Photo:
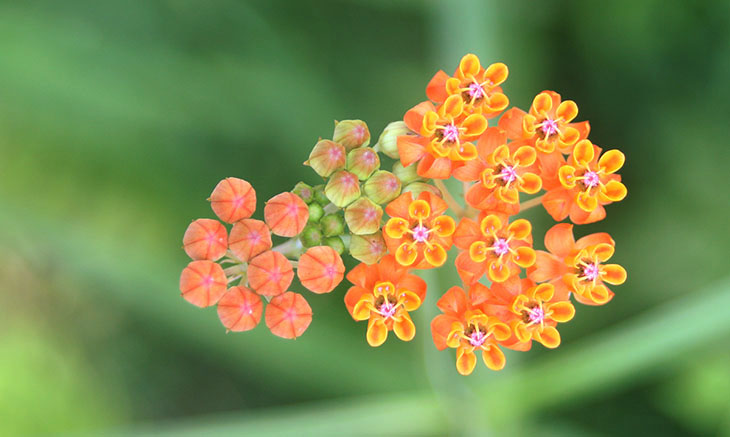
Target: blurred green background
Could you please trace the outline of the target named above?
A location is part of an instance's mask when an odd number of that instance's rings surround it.
[[[0,3],[0,324],[0,434],[83,433],[391,435],[730,435],[730,309],[729,214],[730,3],[719,1],[401,1],[119,1],[9,1]],[[591,139],[600,146],[621,148],[628,158],[622,174],[630,192],[627,200],[609,207],[606,221],[577,228],[578,236],[604,229],[617,240],[616,261],[628,268],[629,279],[604,308],[579,307],[576,319],[561,329],[563,344],[557,351],[508,352],[508,369],[494,374],[480,364],[472,377],[461,377],[455,372],[453,351],[436,352],[428,328],[438,294],[458,282],[453,272],[428,273],[429,301],[415,316],[419,333],[411,344],[391,340],[376,350],[365,344],[365,325],[353,323],[343,305],[344,284],[327,296],[306,295],[316,315],[308,332],[295,342],[279,339],[262,326],[250,333],[226,335],[213,309],[198,310],[179,297],[178,275],[188,260],[181,248],[182,233],[193,218],[213,216],[205,199],[221,178],[235,175],[253,182],[261,202],[302,180],[317,184],[317,176],[301,164],[318,137],[330,137],[334,119],[366,119],[374,136],[424,97],[425,84],[438,69],[452,71],[466,52],[478,53],[484,64],[503,60],[511,69],[505,89],[513,104],[526,108],[539,90],[552,89],[579,103],[580,118],[592,121]],[[534,222],[537,247],[551,221],[538,208],[527,213]]]

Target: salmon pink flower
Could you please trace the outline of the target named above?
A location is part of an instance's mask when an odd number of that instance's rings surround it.
[[[183,270],[180,280],[180,287],[181,295],[190,303],[199,307],[207,307],[216,304],[221,297],[226,291],[227,282],[225,273],[220,265],[208,260],[193,261]]]
[[[230,288],[221,298],[218,303],[217,308],[218,315],[221,322],[229,331],[238,332],[248,331],[257,326],[261,319],[263,311],[263,304],[259,296],[247,288],[242,286],[236,286]]]
[[[270,232],[268,227],[263,221],[252,219],[244,219],[235,223],[231,230],[228,243],[230,249],[236,257],[242,261],[247,262],[254,257],[272,248],[272,242]]]
[[[457,256],[456,261],[457,270],[465,284],[471,285],[476,282],[486,273],[489,279],[494,282],[503,282],[513,275],[519,274],[521,268],[531,267],[535,262],[535,252],[532,248],[531,223],[524,219],[519,219],[509,224],[493,214],[483,218],[479,224],[472,220],[467,218],[462,219],[456,229],[454,236],[454,244],[464,251]]]
[[[340,256],[333,248],[325,246],[317,246],[308,249],[300,258],[297,269],[297,275],[302,285],[309,290],[318,294],[331,292],[342,280],[344,276],[345,267]]]
[[[529,272],[530,279],[539,282],[548,281],[555,286],[556,294],[566,300],[571,292],[580,303],[591,305],[602,305],[611,300],[614,294],[604,283],[615,285],[619,285],[625,282],[627,275],[625,269],[617,264],[604,264],[613,255],[615,244],[613,239],[606,233],[599,233],[588,235],[575,242],[571,224],[561,223],[554,226],[545,235],[545,245],[549,252],[536,251],[537,261],[535,265]]]
[[[426,283],[421,278],[408,273],[408,269],[397,263],[392,255],[387,255],[376,265],[360,264],[348,273],[347,278],[353,285],[346,294],[345,303],[352,317],[357,321],[369,320],[366,338],[371,347],[378,347],[385,342],[389,331],[393,330],[398,338],[404,341],[411,341],[415,335],[415,327],[408,313],[419,308],[426,294]]]
[[[299,294],[289,291],[272,298],[266,307],[265,320],[267,326],[273,334],[286,339],[294,339],[302,335],[309,326],[312,320],[312,310],[304,297]]]
[[[455,223],[452,218],[443,214],[448,209],[448,205],[439,197],[429,192],[422,192],[415,201],[412,193],[408,192],[401,195],[386,207],[386,211],[390,217],[384,228],[383,235],[390,252],[395,255],[395,259],[399,264],[419,269],[426,269],[443,265],[447,257],[446,251],[450,249],[452,244],[452,235],[455,230]]]
[[[515,297],[510,307],[511,312],[518,317],[511,324],[512,331],[521,343],[530,343],[533,338],[548,348],[557,348],[561,341],[560,336],[556,328],[557,323],[569,322],[574,316],[576,310],[569,301],[554,299],[554,286],[548,282],[540,285],[533,286]]]
[[[333,141],[343,145],[348,151],[363,146],[367,146],[370,141],[370,133],[367,124],[361,120],[344,120],[335,122],[335,129],[333,135]]]
[[[309,211],[305,202],[298,196],[290,192],[285,192],[272,197],[266,204],[264,211],[264,215],[266,223],[274,234],[285,237],[292,237],[298,235],[303,229],[306,224],[309,217]]]
[[[506,79],[508,75],[508,67],[502,63],[496,63],[489,65],[486,69],[482,67],[477,56],[473,54],[467,54],[461,60],[459,66],[456,70],[453,77],[449,77],[445,72],[439,71],[432,79],[428,85],[426,91],[429,98],[435,102],[442,103],[451,95],[458,95],[462,99],[466,113],[482,113],[488,118],[497,114],[505,109],[509,103],[507,96],[503,94],[500,86]]]
[[[485,365],[492,370],[501,370],[505,364],[505,357],[498,343],[510,339],[511,333],[509,326],[501,321],[496,317],[485,315],[475,303],[473,290],[486,289],[484,285],[476,283],[471,289],[468,296],[462,288],[457,286],[451,288],[438,300],[437,305],[443,313],[437,316],[431,323],[432,335],[437,349],[442,350],[448,347],[456,349],[457,358],[456,365],[458,372],[463,375],[468,375],[472,373],[476,365],[477,358],[475,352],[480,351]]]
[[[292,266],[290,262],[285,256],[278,252],[270,250],[257,256],[251,260],[248,266],[247,276],[250,287],[260,295],[269,296],[275,296],[285,292],[291,283],[294,275]]]
[[[447,98],[445,102],[437,108],[430,102],[424,102],[411,109],[405,114],[404,121],[411,130],[418,132],[422,136],[415,136],[407,135],[398,137],[398,148],[401,162],[406,167],[418,161],[417,173],[423,178],[446,179],[450,177],[452,170],[465,162],[477,158],[476,146],[470,142],[477,139],[487,127],[487,122],[482,114],[463,114],[463,101],[459,95],[454,95]]]
[[[595,146],[589,140],[581,140],[575,147],[567,165],[560,167],[558,174],[561,186],[546,193],[543,199],[543,204],[547,211],[558,222],[569,216],[574,224],[584,224],[602,220],[606,214],[604,205],[622,200],[627,194],[626,188],[620,181],[620,176],[615,174],[623,165],[625,159],[623,153],[617,150],[609,150],[599,157],[601,149]]]
[[[344,146],[333,141],[320,139],[310,153],[309,158],[304,164],[312,167],[318,175],[327,178],[336,171],[344,169],[346,162],[346,151]]]
[[[211,203],[211,207],[217,216],[223,221],[227,223],[234,223],[242,219],[251,217],[256,208],[256,195],[255,191],[249,182],[237,178],[229,177],[219,182],[213,191],[209,199]]]
[[[228,237],[226,229],[219,221],[210,219],[199,219],[192,222],[188,227],[183,237],[183,243],[185,252],[194,260],[210,260],[214,261],[222,257],[226,253],[228,241]]]

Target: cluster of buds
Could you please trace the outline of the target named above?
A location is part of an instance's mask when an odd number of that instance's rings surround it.
[[[355,321],[367,321],[366,340],[373,348],[385,343],[390,330],[402,341],[412,340],[417,333],[410,314],[424,303],[427,285],[415,271],[443,267],[453,246],[457,253],[453,260],[462,283],[442,292],[436,305],[442,312],[431,321],[432,338],[437,349],[456,348],[456,369],[465,376],[474,370],[479,350],[488,369],[499,370],[505,366],[504,348],[526,352],[535,341],[550,349],[561,345],[557,325],[571,320],[576,313],[573,301],[587,305],[605,305],[614,295],[607,285],[620,285],[627,279],[624,267],[607,263],[614,253],[614,240],[604,232],[574,239],[573,225],[592,223],[606,218],[605,206],[627,196],[618,172],[625,160],[620,150],[603,151],[589,140],[589,122],[575,122],[578,105],[549,90],[536,95],[528,111],[513,107],[501,88],[509,69],[499,62],[484,68],[476,56],[468,53],[451,76],[440,70],[426,86],[427,101],[418,104],[385,128],[374,147],[370,147],[370,131],[362,120],[337,121],[332,139],[319,139],[306,162],[323,180],[320,185],[297,184],[291,192],[279,194],[265,204],[264,222],[250,218],[255,209],[255,193],[247,182],[229,177],[220,183],[210,197],[214,212],[224,222],[234,224],[229,234],[221,222],[205,219],[193,221],[184,236],[185,250],[194,261],[182,272],[181,291],[186,299],[199,307],[217,304],[221,322],[233,332],[254,328],[262,316],[264,297],[268,302],[265,321],[274,334],[287,338],[299,337],[311,322],[311,310],[302,296],[287,290],[296,271],[302,285],[315,293],[329,293],[342,281],[345,271],[340,255],[348,254],[361,262],[345,276],[352,285],[344,296],[345,306]],[[533,249],[533,225],[519,214],[540,204],[557,223],[545,233],[545,251]],[[451,193],[443,181],[453,177],[463,184],[459,193]],[[270,234],[290,239],[273,247]],[[392,171],[380,169],[387,161]]]

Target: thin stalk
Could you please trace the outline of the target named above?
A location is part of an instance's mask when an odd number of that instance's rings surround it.
[[[522,212],[529,209],[534,207],[540,205],[542,201],[544,195],[540,195],[542,196],[539,196],[521,203],[520,202],[519,208],[520,206],[520,212]]]
[[[435,185],[442,193],[444,200],[457,217],[460,218],[464,216],[465,211],[463,207],[459,204],[449,191],[443,181],[439,179],[434,180]]]
[[[290,259],[298,259],[302,252],[303,246],[301,242],[298,238],[294,237],[270,249],[281,253],[285,256]]]

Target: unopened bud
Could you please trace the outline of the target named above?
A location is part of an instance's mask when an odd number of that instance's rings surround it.
[[[332,203],[338,207],[343,208],[355,200],[360,197],[361,193],[359,181],[356,175],[346,171],[340,171],[331,176],[325,188],[325,193],[327,197]]]
[[[370,134],[366,123],[361,120],[343,120],[339,122],[335,122],[335,129],[333,135],[333,141],[343,145],[348,151],[359,147],[369,145],[370,139]]]
[[[342,216],[338,214],[328,214],[321,218],[320,222],[320,226],[323,234],[326,237],[341,235],[345,232],[345,222]]]
[[[427,183],[421,182],[413,182],[404,187],[403,192],[413,192],[413,198],[417,198],[419,194],[425,191],[428,191],[441,197],[442,195],[440,190],[436,187]]]
[[[322,233],[318,227],[318,226],[310,224],[305,227],[300,236],[300,239],[303,245],[308,248],[320,245],[322,241],[323,237]]]
[[[314,169],[322,177],[328,177],[336,171],[344,168],[346,161],[346,152],[343,146],[335,142],[328,140],[320,140],[314,147],[311,152],[309,158],[305,163]]]
[[[329,204],[330,202],[326,195],[324,191],[326,186],[322,185],[318,185],[313,187],[314,193],[314,202],[315,202],[324,207],[325,206]]]
[[[360,235],[372,234],[380,228],[380,223],[383,215],[383,211],[381,207],[366,197],[361,197],[346,208],[344,214],[345,220],[349,229],[353,234]]]
[[[324,214],[324,210],[322,206],[315,202],[313,202],[308,205],[309,213],[309,222],[313,223],[317,223],[321,219]]]
[[[351,238],[349,251],[351,256],[359,261],[369,265],[377,263],[387,252],[387,248],[381,233],[378,232],[370,235],[353,235]]]
[[[324,245],[333,248],[339,255],[343,254],[346,248],[344,243],[341,237],[337,236],[332,237],[324,238],[323,243]]]
[[[401,182],[394,174],[384,170],[381,170],[374,173],[363,185],[363,191],[368,198],[379,204],[385,204],[396,198],[401,193]]]
[[[346,169],[356,175],[360,180],[364,180],[371,176],[373,172],[380,167],[380,160],[378,155],[372,148],[362,147],[348,152]]]
[[[399,156],[396,137],[413,133],[406,125],[403,121],[396,121],[388,124],[380,136],[377,144],[376,144],[375,149],[382,152],[389,157],[395,159],[399,159]]]
[[[417,174],[417,165],[411,165],[405,168],[400,161],[396,161],[392,168],[393,174],[400,180],[403,185],[407,185],[413,182],[421,181],[424,179]]]
[[[297,195],[307,204],[311,203],[314,199],[314,191],[312,187],[307,184],[303,182],[298,182],[295,186],[291,192]]]

